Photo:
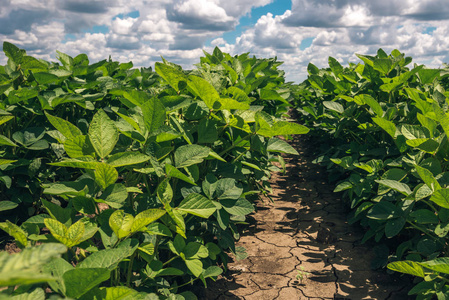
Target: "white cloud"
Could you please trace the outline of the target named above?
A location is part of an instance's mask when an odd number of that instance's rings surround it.
[[[414,58],[417,63],[424,62],[435,68],[449,60],[449,7],[446,0],[292,0],[292,8],[279,15],[267,12],[251,23],[239,26],[239,33],[232,35],[232,41],[222,34],[236,29],[242,17],[250,18],[253,9],[275,2],[274,0],[79,0],[0,0],[0,39],[12,42],[41,58],[55,60],[55,49],[74,56],[85,52],[92,62],[107,58],[110,54],[113,59],[125,62],[132,60],[136,66],[150,66],[162,56],[187,68],[198,62],[203,50],[211,52],[215,46],[220,46],[223,51],[233,54],[248,52],[259,57],[276,57],[285,62],[282,66],[286,72],[288,80],[300,81],[305,79],[307,63],[311,62],[320,67],[327,67],[328,56],[332,56],[344,64],[359,61],[354,53],[374,54],[379,47],[388,52],[396,48]],[[138,17],[127,15],[136,11],[140,12]],[[0,55],[0,63],[5,64],[6,58]]]

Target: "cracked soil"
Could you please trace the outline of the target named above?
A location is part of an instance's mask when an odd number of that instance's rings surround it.
[[[257,208],[250,218],[250,226],[246,228],[237,244],[246,248],[248,255],[247,259],[230,262],[226,273],[208,286],[199,299],[215,300],[234,299],[254,300],[276,299],[283,300],[308,299],[387,299],[391,300],[410,299],[407,295],[411,283],[409,278],[371,269],[371,261],[376,256],[371,246],[359,243],[363,236],[363,229],[347,223],[348,210],[337,195],[333,193],[334,186],[327,183],[325,170],[312,163],[313,157],[310,152],[311,145],[309,138],[300,136],[290,143],[300,152],[299,156],[288,155],[284,156],[287,168],[286,174],[273,174],[271,181],[273,189],[272,202],[266,197],[257,203]]]

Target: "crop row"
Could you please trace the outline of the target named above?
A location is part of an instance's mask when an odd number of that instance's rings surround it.
[[[292,85],[285,82],[276,59],[257,59],[246,54],[232,57],[216,48],[212,54],[205,53],[195,71],[185,71],[178,65],[165,61],[156,64],[154,73],[151,68],[134,69],[132,63],[118,63],[110,59],[91,64],[84,53],[74,57],[58,52],[58,62],[49,62],[26,55],[25,51],[5,41],[2,48],[9,61],[0,71],[0,228],[14,238],[16,246],[22,249],[19,254],[0,253],[0,286],[10,287],[0,293],[0,297],[17,299],[197,299],[190,289],[191,283],[213,281],[226,267],[229,251],[238,258],[246,256],[244,250],[234,246],[239,234],[237,224],[245,224],[245,216],[254,210],[253,200],[260,194],[270,192],[269,180],[271,172],[280,170],[273,162],[285,165],[280,153],[298,154],[289,144],[275,136],[307,133],[307,127],[288,121],[286,113],[292,97]]]
[[[367,230],[362,241],[375,240],[377,257],[373,264],[374,268],[387,266],[391,270],[414,275],[416,284],[409,294],[417,295],[417,299],[446,299],[449,295],[449,268],[448,245],[449,221],[449,174],[448,170],[449,152],[449,119],[448,104],[449,73],[447,69],[432,69],[419,65],[410,66],[412,59],[394,49],[389,56],[380,48],[376,56],[358,55],[362,62],[344,67],[334,58],[329,57],[329,68],[319,69],[311,63],[308,67],[309,78],[296,88],[296,104],[300,122],[312,129],[310,135],[315,136],[322,148],[315,161],[327,167],[331,180],[336,182],[335,192],[340,192],[353,210],[349,219],[351,223],[358,223]]]

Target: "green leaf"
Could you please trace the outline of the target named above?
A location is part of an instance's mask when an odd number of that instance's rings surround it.
[[[202,262],[198,259],[188,259],[184,261],[187,267],[192,273],[195,277],[198,277],[202,274],[203,270],[203,266]]]
[[[147,155],[143,154],[139,152],[134,152],[128,151],[130,152],[123,152],[117,153],[113,155],[108,158],[107,163],[108,164],[114,167],[119,167],[138,164],[145,162],[151,159],[151,157]]]
[[[444,208],[449,209],[449,188],[444,188],[434,192],[430,198],[431,201]]]
[[[151,134],[153,133],[163,125],[166,117],[166,111],[164,106],[158,98],[154,97],[145,102],[141,107],[143,115],[146,128]]]
[[[10,115],[3,115],[1,116],[0,117],[0,125],[1,125],[9,121],[10,120],[14,119],[14,116]]]
[[[14,254],[9,254],[6,252],[0,252],[0,286],[12,286],[39,283],[55,280],[56,279],[47,274],[43,274],[39,272],[41,267],[55,258],[66,252],[67,250],[66,246],[58,243],[48,243],[46,244],[39,245],[32,247],[23,249],[22,252]]]
[[[213,189],[214,193],[213,197],[220,200],[225,199],[231,199],[236,200],[240,198],[242,194],[243,190],[243,188],[237,186],[236,184],[236,180],[232,178],[224,178],[219,180],[214,184]]]
[[[15,240],[21,248],[26,247],[28,243],[27,237],[27,233],[22,229],[18,226],[8,220],[5,221],[7,222],[4,222],[0,223],[0,228],[11,236],[14,237]]]
[[[246,110],[250,107],[249,103],[241,102],[238,101],[231,98],[219,98],[214,102],[213,107],[214,110],[233,110],[237,109],[242,110]]]
[[[388,263],[387,268],[394,271],[408,274],[420,277],[425,277],[424,271],[422,266],[418,263],[413,261],[398,261],[396,262]]]
[[[74,158],[78,158],[87,156],[91,156],[93,157],[95,153],[95,150],[90,142],[88,136],[84,135],[80,135],[64,141],[64,149],[69,157]]]
[[[3,135],[0,135],[0,145],[10,146],[17,147],[17,145],[12,141],[10,139]]]
[[[163,216],[166,212],[165,210],[159,209],[148,209],[138,214],[134,219],[134,221],[131,228],[131,233],[133,233],[139,231],[146,230],[145,226],[157,220]]]
[[[239,198],[238,200],[233,200],[229,199],[221,200],[220,202],[223,206],[223,207],[229,214],[237,216],[244,216],[254,211],[254,206],[247,200],[243,198]]]
[[[182,81],[187,82],[187,77],[182,71],[175,68],[169,65],[158,62],[156,62],[155,65],[155,70],[164,80],[168,82],[170,86],[178,92],[180,89],[180,84],[178,84]]]
[[[181,202],[177,208],[178,210],[207,219],[216,211],[216,207],[211,200],[199,194],[195,193],[191,193]]]
[[[159,300],[159,298],[156,294],[152,293],[149,294],[144,292],[138,292],[130,288],[123,286],[118,286],[114,287],[102,287],[98,289],[93,289],[82,297],[78,299],[83,300],[89,300],[93,299],[104,300]]]
[[[47,84],[52,83],[60,79],[59,78],[59,77],[53,74],[46,72],[35,72],[37,73],[33,73],[33,76],[38,83],[41,84]]]
[[[105,158],[114,148],[119,138],[119,134],[117,129],[114,123],[101,108],[94,116],[89,127],[89,134],[88,132],[89,139],[95,151],[100,158]]]
[[[8,58],[9,58],[17,65],[21,64],[23,58],[26,54],[25,50],[19,48],[11,43],[4,41],[3,44],[3,51]]]
[[[19,204],[11,201],[3,200],[4,201],[0,201],[0,212],[3,211],[10,210],[16,208],[18,205]]]
[[[288,154],[299,155],[299,154],[296,149],[295,149],[289,144],[285,141],[278,138],[270,138],[268,141],[267,147],[267,151],[270,152],[277,152],[284,153]]]
[[[371,96],[366,94],[363,94],[355,96],[355,101],[359,101],[369,106],[374,112],[378,117],[382,117],[384,113],[378,101]]]
[[[103,163],[98,163],[95,169],[95,180],[98,185],[104,190],[109,186],[117,181],[118,177],[118,173],[116,169],[113,167],[107,164]]]
[[[116,234],[119,239],[121,239],[127,236],[132,233],[131,232],[132,226],[134,221],[134,217],[130,214],[125,213],[123,210],[118,210],[111,214],[111,215],[109,219],[109,224],[114,233]]]
[[[441,189],[441,187],[440,185],[433,175],[432,172],[427,169],[420,166],[415,166],[415,168],[417,172],[420,177],[428,187],[432,189],[433,191]]]
[[[78,136],[82,135],[82,134],[81,130],[76,127],[76,126],[65,120],[61,118],[54,116],[50,115],[46,111],[45,114],[50,123],[63,135],[68,139],[72,139]]]
[[[186,259],[192,259],[207,258],[209,255],[208,248],[201,244],[196,242],[190,242],[183,248],[182,252],[184,253]]]
[[[71,206],[64,208],[61,206],[43,199],[41,199],[41,201],[43,205],[51,217],[69,227],[72,223],[71,216],[72,218],[72,210]]]
[[[107,187],[103,193],[100,198],[103,202],[114,208],[118,209],[122,207],[125,203],[126,200],[128,196],[128,193],[126,187],[122,184],[112,184]]]
[[[421,265],[425,267],[434,271],[446,274],[449,274],[449,258],[447,257],[442,257],[432,260],[419,263]]]
[[[174,156],[175,164],[177,168],[187,167],[193,165],[201,163],[205,158],[209,156],[210,148],[203,146],[197,145],[191,144],[193,145],[185,145],[181,146],[175,151]]]
[[[57,166],[62,167],[83,168],[84,169],[96,169],[97,167],[100,163],[96,161],[91,157],[77,157],[79,158],[70,159],[66,159],[59,162],[53,163],[49,163],[49,165]]]
[[[391,238],[399,234],[403,228],[406,222],[406,219],[401,217],[399,218],[397,218],[391,219],[386,222],[385,229],[385,235],[387,238]]]
[[[116,268],[120,262],[130,255],[129,250],[125,247],[121,247],[123,248],[106,249],[95,252],[90,255],[86,258],[79,264],[78,264],[77,268],[105,268],[109,270],[112,270]]]
[[[387,58],[382,58],[380,59],[375,59],[374,61],[373,68],[378,71],[379,71],[384,74],[388,74],[390,71],[392,67],[392,63],[391,59]]]
[[[270,137],[282,135],[307,134],[305,133],[310,132],[308,128],[302,125],[295,123],[284,121],[278,121],[271,126],[271,128],[264,125],[256,132],[259,134],[266,137]]]
[[[196,185],[196,183],[186,175],[180,171],[178,169],[167,163],[166,165],[165,163],[165,169],[167,176],[177,178],[182,180],[190,184],[195,185]]]
[[[409,215],[411,221],[420,224],[437,224],[439,223],[439,219],[437,215],[433,212],[429,210],[425,209],[417,209],[419,210],[412,211]]]
[[[343,68],[339,62],[334,58],[333,57],[329,57],[328,60],[329,65],[333,73],[337,76],[341,73],[343,72]]]
[[[401,193],[407,196],[411,194],[412,192],[407,184],[405,184],[395,180],[385,179],[381,179],[383,180],[374,180],[378,183],[392,189]]]
[[[436,77],[438,77],[441,72],[441,70],[439,69],[425,69],[423,68],[418,71],[418,76],[421,82],[421,84],[431,84]]]
[[[60,222],[56,220],[48,218],[44,220],[45,225],[51,233],[53,237],[62,243],[69,248],[73,247],[83,241],[82,239],[84,234],[85,228],[84,224],[81,220],[73,224],[68,228]]]
[[[391,137],[395,138],[396,128],[395,124],[391,121],[379,117],[375,117],[371,119],[380,127],[388,133]]]
[[[214,103],[220,100],[220,96],[216,89],[206,80],[197,76],[191,75],[188,78],[188,86],[193,90],[194,94],[202,99],[209,109],[214,109]]]
[[[371,208],[368,212],[367,215],[368,218],[378,220],[386,220],[394,218],[396,215],[396,206],[390,202],[384,201],[380,201],[382,202],[377,203],[373,206]]]
[[[78,298],[89,291],[91,289],[103,282],[109,279],[110,275],[110,271],[105,268],[75,268],[77,269],[70,270],[63,274],[63,278],[66,288],[66,296],[74,298]]]
[[[340,103],[332,101],[323,101],[322,104],[327,108],[330,110],[334,111],[341,114],[344,112],[344,108]]]
[[[201,120],[198,126],[198,143],[202,144],[205,143],[214,143],[218,138],[217,122],[213,120],[208,119],[204,119],[202,120]]]

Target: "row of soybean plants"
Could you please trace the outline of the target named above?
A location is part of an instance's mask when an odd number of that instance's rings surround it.
[[[362,242],[373,240],[377,243],[377,257],[373,262],[373,267],[387,267],[392,270],[416,276],[414,281],[416,285],[409,291],[409,295],[417,295],[418,299],[430,299],[436,296],[441,300],[449,296],[449,268],[448,245],[449,219],[449,174],[448,170],[449,150],[449,116],[448,112],[449,96],[449,73],[447,69],[433,69],[420,65],[411,65],[412,59],[395,50],[389,55],[380,49],[375,56],[357,55],[361,62],[344,67],[334,58],[329,57],[329,68],[319,69],[311,63],[308,67],[309,78],[297,87],[295,104],[299,113],[299,119],[307,126],[312,128],[310,134],[316,137],[320,152],[315,161],[328,167],[330,179],[336,182],[335,192],[341,192],[352,209],[349,219],[351,223],[358,223],[367,229]]]
[[[309,129],[286,119],[287,108],[291,99],[291,85],[285,84],[277,59],[257,59],[246,54],[232,57],[216,48],[212,54],[205,53],[194,71],[185,71],[178,65],[164,61],[156,64],[154,73],[150,68],[134,69],[132,63],[118,63],[110,59],[91,64],[84,53],[74,57],[58,52],[58,62],[49,62],[29,56],[15,45],[5,42],[2,48],[9,61],[0,71],[0,228],[7,233],[2,237],[3,245],[12,238],[21,250],[17,255],[0,252],[0,286],[8,287],[0,292],[0,298],[17,299],[197,299],[190,289],[193,282],[207,283],[208,278],[215,279],[226,267],[229,251],[239,257],[246,253],[234,245],[239,236],[237,225],[245,222],[245,216],[254,210],[253,200],[261,193],[269,193],[270,172],[280,170],[272,162],[284,164],[280,153],[298,153],[284,141],[274,136],[306,133]]]

